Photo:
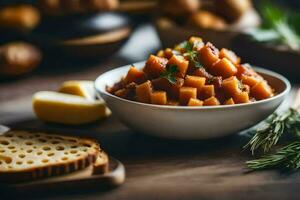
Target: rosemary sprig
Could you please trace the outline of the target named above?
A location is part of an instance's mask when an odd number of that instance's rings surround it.
[[[290,109],[285,112],[279,115],[280,114],[275,113],[270,116],[266,121],[266,125],[263,129],[259,129],[251,139],[244,147],[244,148],[248,148],[249,147],[252,153],[253,155],[257,149],[262,149],[264,153],[265,152],[269,152],[272,147],[277,144],[279,140],[284,133],[288,133],[296,135],[300,135],[300,115],[297,111],[293,109]]]
[[[176,73],[180,72],[179,71],[176,65],[169,65],[171,66],[167,66],[165,70],[166,71],[163,71],[160,75],[161,78],[165,78],[167,80],[172,84],[176,84],[177,82]]]
[[[247,167],[253,170],[261,170],[266,169],[277,168],[289,170],[294,171],[300,168],[300,141],[296,141],[284,147],[283,147],[273,154],[266,155],[259,159],[247,161],[246,163]]]
[[[186,41],[180,44],[181,48],[183,48],[185,50],[185,54],[184,52],[183,55],[184,57],[188,57],[189,60],[193,63],[196,68],[200,68],[203,67],[203,66],[198,57],[198,53],[195,49],[194,51],[194,44],[190,42]]]

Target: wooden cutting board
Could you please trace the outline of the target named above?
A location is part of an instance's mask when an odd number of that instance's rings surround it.
[[[119,186],[123,184],[125,180],[125,169],[123,164],[119,161],[111,157],[109,159],[109,172],[105,174],[101,175],[92,175],[93,170],[92,166],[89,167],[83,170],[60,176],[28,182],[21,183],[15,184],[0,184],[0,190],[8,194],[11,193],[32,193],[36,192],[41,193],[44,191],[62,192],[69,190],[76,191],[76,188],[82,190],[87,188],[92,189],[102,190]]]

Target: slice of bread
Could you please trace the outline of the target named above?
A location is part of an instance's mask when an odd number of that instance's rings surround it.
[[[101,152],[98,156],[94,164],[93,165],[93,173],[91,174],[95,175],[104,174],[108,172],[109,171],[108,167],[110,166],[108,166],[109,160],[108,155],[101,150],[99,151]]]
[[[101,158],[106,158],[101,160],[102,168],[107,168],[108,162],[107,156],[100,148],[97,142],[93,140],[74,137],[40,133],[34,133],[23,131],[10,131],[0,136],[0,182],[14,182],[27,181],[58,175],[64,174],[85,168]]]

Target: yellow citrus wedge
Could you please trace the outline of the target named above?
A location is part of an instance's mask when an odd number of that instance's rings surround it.
[[[72,94],[75,95],[79,96],[84,97],[89,100],[96,100],[96,93],[94,87],[94,82],[92,81],[84,81],[70,80],[72,81],[68,81],[64,82],[58,91],[62,93]]]
[[[100,100],[90,100],[84,97],[79,96],[75,95],[49,91],[41,91],[33,94],[33,109],[37,117],[43,121],[59,123],[63,124],[76,125],[84,124],[92,122],[107,116],[106,107],[104,101]]]

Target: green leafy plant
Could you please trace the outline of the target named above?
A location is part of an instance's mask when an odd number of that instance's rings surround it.
[[[179,71],[176,65],[169,65],[171,66],[167,66],[164,72],[163,71],[160,75],[161,78],[165,78],[167,80],[172,84],[176,84],[177,82],[177,80],[176,75]]]
[[[287,46],[291,49],[295,51],[300,51],[300,35],[299,28],[300,24],[299,19],[300,19],[299,14],[292,12],[288,10],[284,10],[279,7],[274,5],[275,4],[268,1],[264,1],[260,7],[260,12],[262,16],[263,22],[262,26],[249,32],[253,39],[260,42],[267,42],[279,44],[283,44]]]

